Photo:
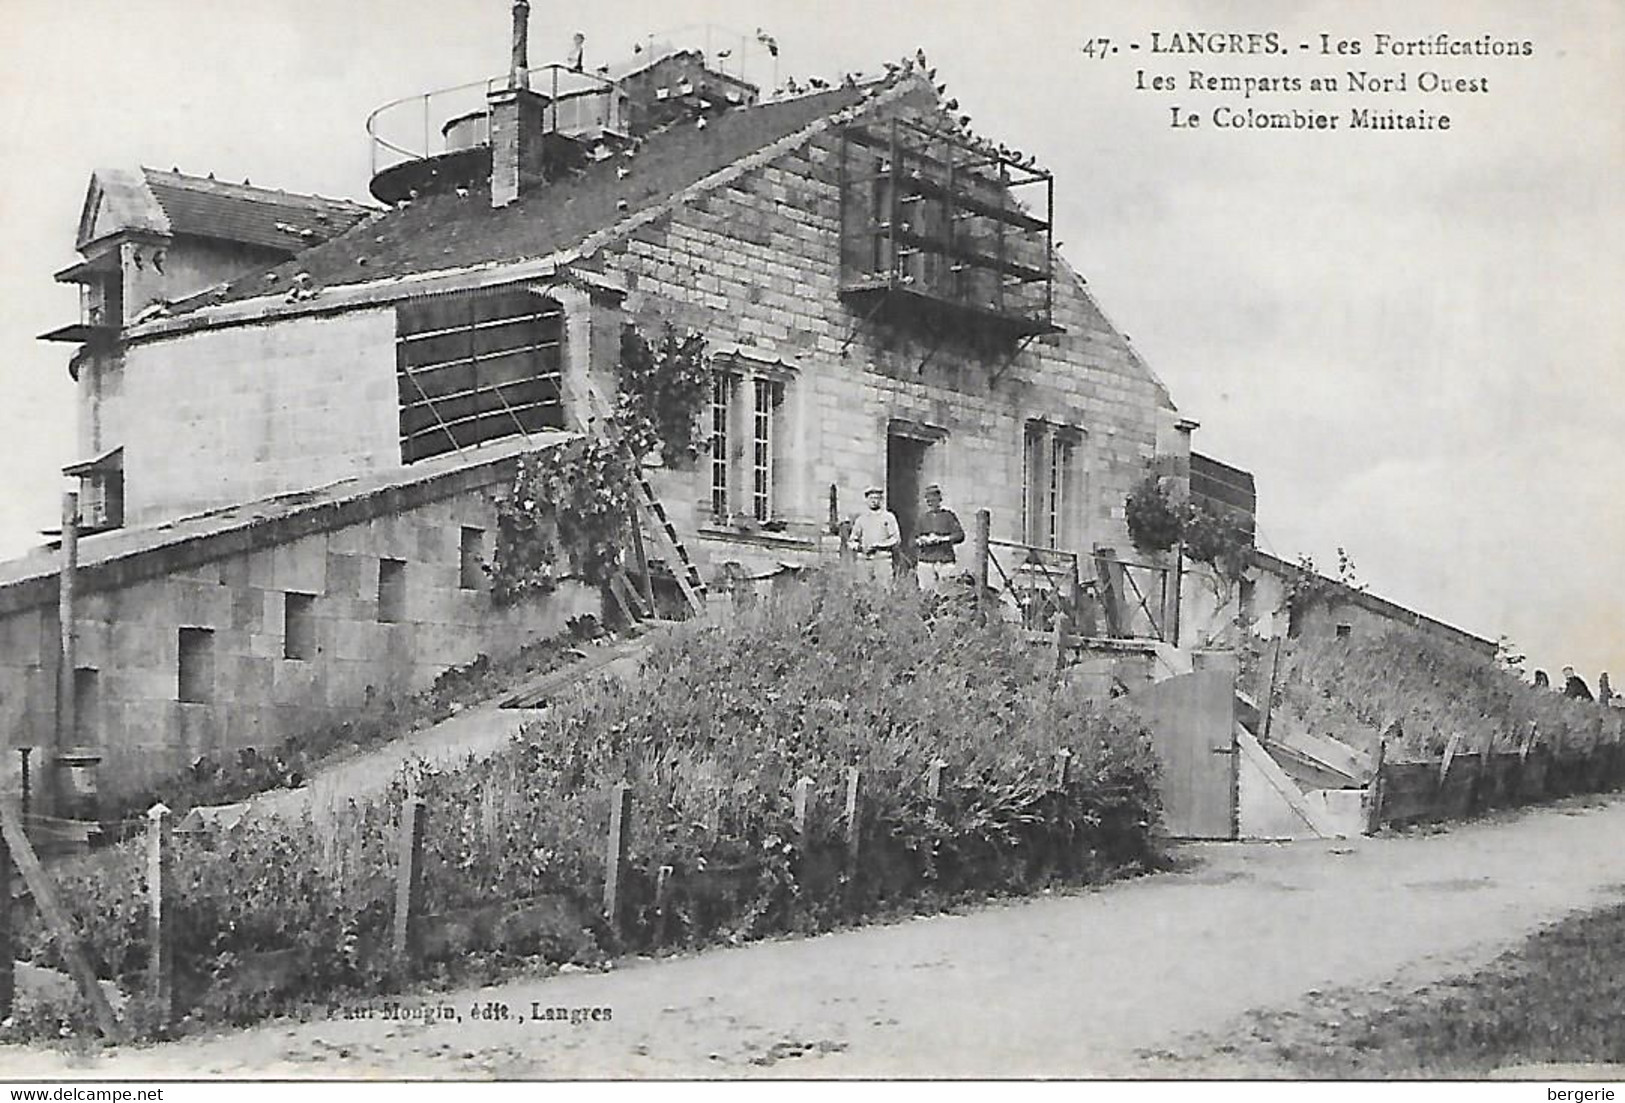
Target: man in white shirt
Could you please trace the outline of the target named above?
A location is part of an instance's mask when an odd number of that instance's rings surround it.
[[[888,585],[892,584],[894,553],[900,543],[900,530],[895,516],[883,506],[884,493],[880,487],[869,487],[865,492],[868,508],[856,517],[852,524],[849,540],[865,576],[873,581]]]

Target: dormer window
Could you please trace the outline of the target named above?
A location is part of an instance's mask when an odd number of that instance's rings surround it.
[[[117,337],[123,325],[123,275],[119,267],[119,252],[115,249],[109,249],[57,273],[55,277],[58,282],[78,284],[80,299],[79,321],[41,335],[39,339],[74,343],[105,342]]]
[[[91,280],[81,284],[81,319],[89,327],[100,329],[119,329],[123,323],[122,279],[116,274],[111,277]]]
[[[63,474],[79,480],[80,530],[88,534],[122,527],[124,522],[124,488],[122,464],[123,448],[119,447],[105,452],[95,458],[65,467]]]

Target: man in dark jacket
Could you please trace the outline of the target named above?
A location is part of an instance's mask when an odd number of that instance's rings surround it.
[[[925,510],[918,518],[914,540],[916,551],[916,578],[922,592],[931,593],[960,573],[956,560],[955,547],[964,541],[965,533],[955,513],[942,506],[942,494],[939,486],[931,484],[923,491]]]
[[[1594,696],[1584,680],[1580,678],[1572,667],[1565,667],[1563,671],[1565,682],[1563,693],[1567,697],[1590,701],[1594,701]]]

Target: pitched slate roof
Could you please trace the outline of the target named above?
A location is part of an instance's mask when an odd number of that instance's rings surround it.
[[[381,215],[273,270],[275,278],[262,271],[236,280],[216,302],[253,298],[290,287],[294,274],[307,272],[317,286],[340,286],[450,269],[542,257],[569,247],[643,209],[660,204],[695,183],[829,115],[862,102],[861,90],[842,88],[782,102],[727,111],[710,118],[704,130],[686,120],[645,138],[631,158],[616,156],[587,166],[581,173],[523,192],[519,200],[503,208],[492,208],[487,185],[425,195]]]
[[[171,234],[202,237],[276,249],[293,254],[349,230],[376,209],[349,201],[230,183],[168,171],[143,168],[144,182],[166,217]]]

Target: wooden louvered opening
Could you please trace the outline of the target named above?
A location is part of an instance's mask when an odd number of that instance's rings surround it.
[[[402,458],[407,463],[503,437],[562,428],[561,380],[564,312],[557,302],[522,289],[437,296],[397,305],[397,358]]]

